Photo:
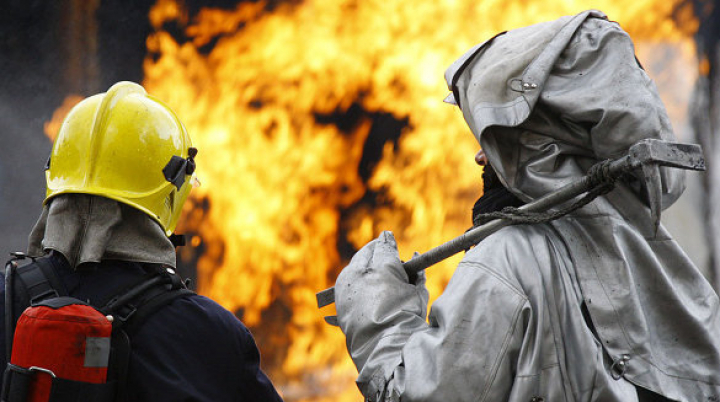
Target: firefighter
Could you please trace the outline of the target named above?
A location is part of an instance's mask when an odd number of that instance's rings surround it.
[[[41,216],[30,234],[28,254],[47,265],[59,284],[48,281],[56,291],[100,307],[119,292],[144,281],[151,271],[160,269],[175,278],[176,257],[173,234],[195,177],[195,149],[184,126],[168,106],[148,94],[142,86],[129,82],[119,82],[103,93],[88,97],[72,109],[62,124],[46,168],[47,194]],[[155,311],[128,335],[130,339],[129,363],[124,367],[128,374],[110,379],[122,384],[113,400],[138,401],[282,401],[271,382],[259,367],[260,356],[251,333],[233,314],[208,298],[186,291]],[[11,315],[10,326],[28,302],[21,291],[15,291],[13,308],[0,310]],[[110,354],[110,364],[123,359]],[[16,288],[21,287],[17,280],[9,280]],[[7,354],[5,347],[0,347],[0,353]],[[115,315],[113,325],[122,317]],[[8,326],[7,320],[0,320],[4,327]]]
[[[549,223],[511,225],[494,233],[468,251],[426,319],[428,296],[422,274],[410,278],[403,269],[392,233],[385,232],[358,251],[336,280],[335,293],[338,322],[347,339],[347,348],[359,371],[357,384],[368,401],[501,401],[524,402],[561,401],[711,401],[720,399],[720,302],[717,294],[662,226],[655,230],[643,192],[644,176],[639,172],[585,206]],[[452,93],[446,101],[457,104],[483,151],[475,159],[485,167],[486,192],[476,205],[476,220],[482,220],[481,212],[533,201],[585,175],[596,162],[624,155],[631,145],[642,139],[673,140],[670,123],[655,87],[636,60],[630,37],[598,10],[503,33],[465,53],[444,74]],[[672,205],[684,189],[683,174],[678,169],[664,168],[660,171],[662,208]]]

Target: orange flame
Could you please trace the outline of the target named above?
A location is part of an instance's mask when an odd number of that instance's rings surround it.
[[[77,94],[73,94],[66,97],[60,107],[55,110],[50,121],[45,122],[43,126],[45,135],[52,141],[54,141],[59,131],[63,121],[72,108],[85,98]]]
[[[695,57],[691,37],[698,27],[690,7],[678,7],[679,0],[640,0],[629,3],[619,0],[570,0],[547,6],[547,2],[520,0],[449,0],[403,1],[309,0],[269,5],[267,1],[240,3],[235,10],[204,9],[192,18],[175,0],[158,0],[149,17],[156,30],[146,41],[150,54],[145,63],[145,85],[149,92],[168,103],[186,124],[199,150],[198,163],[203,186],[195,190],[181,229],[194,233],[190,244],[202,250],[198,263],[199,291],[238,313],[255,334],[263,355],[263,364],[287,401],[349,401],[361,399],[353,383],[357,373],[346,353],[342,332],[325,324],[315,305],[315,293],[332,285],[351,249],[358,249],[382,230],[394,230],[403,260],[461,234],[470,224],[470,207],[481,191],[479,170],[472,160],[478,146],[456,109],[441,102],[447,92],[443,78],[444,69],[467,49],[498,32],[557,18],[594,7],[601,9],[644,45],[638,51],[641,61],[653,60],[653,51],[671,43],[685,60]],[[457,256],[430,270],[427,284],[433,299],[441,293],[461,256]],[[177,41],[163,28],[168,22],[182,27],[189,41]],[[369,158],[365,143],[377,143],[378,158]],[[193,249],[181,250],[181,258],[192,258]]]

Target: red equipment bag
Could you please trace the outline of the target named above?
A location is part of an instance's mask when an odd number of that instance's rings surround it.
[[[45,402],[49,400],[54,378],[96,384],[106,383],[110,349],[112,323],[108,318],[93,307],[69,296],[51,299],[28,308],[21,315],[17,323],[11,357],[11,364],[21,369],[35,371],[27,400],[33,402]]]

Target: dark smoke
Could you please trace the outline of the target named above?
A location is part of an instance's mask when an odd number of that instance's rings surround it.
[[[717,210],[717,206],[720,201],[720,168],[717,164],[720,148],[717,140],[720,133],[720,59],[718,58],[720,50],[720,0],[685,0],[681,6],[692,6],[700,23],[695,38],[697,46],[697,54],[701,64],[701,73],[696,84],[690,109],[693,130],[697,140],[703,147],[705,153],[708,171],[703,177],[704,190],[708,196],[703,198],[706,227],[705,231],[709,252],[709,279],[717,291],[720,287],[720,215]]]

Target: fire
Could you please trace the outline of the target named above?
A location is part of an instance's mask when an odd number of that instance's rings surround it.
[[[77,94],[73,94],[66,97],[60,107],[54,111],[51,120],[44,123],[44,132],[51,141],[54,141],[59,131],[63,121],[72,108],[85,98]]]
[[[640,60],[652,59],[651,51],[669,44],[680,48],[682,57],[695,57],[691,37],[697,28],[691,7],[678,7],[679,0],[640,0],[630,3],[619,0],[567,0],[548,7],[544,1],[510,0],[429,0],[409,3],[401,0],[361,1],[352,0],[287,2],[263,1],[241,3],[233,10],[205,8],[192,17],[174,0],[159,0],[148,16],[156,30],[147,40],[149,55],[145,63],[145,85],[149,92],[171,106],[183,120],[200,152],[197,159],[202,186],[194,190],[181,230],[192,234],[191,247],[181,251],[181,260],[197,262],[199,291],[239,314],[257,337],[265,367],[287,401],[350,401],[362,399],[353,382],[357,373],[346,353],[343,334],[321,320],[334,311],[317,311],[314,293],[330,286],[352,253],[384,230],[394,230],[403,260],[457,236],[470,226],[470,209],[481,192],[480,171],[472,160],[478,146],[457,109],[441,102],[447,91],[443,78],[444,69],[467,49],[498,32],[553,19],[594,7],[605,11],[636,39],[650,45],[639,49]],[[433,299],[441,293],[461,256],[457,256],[430,270],[427,284]],[[181,28],[185,38],[174,38],[166,27],[174,25]],[[52,117],[55,125],[73,99]]]

